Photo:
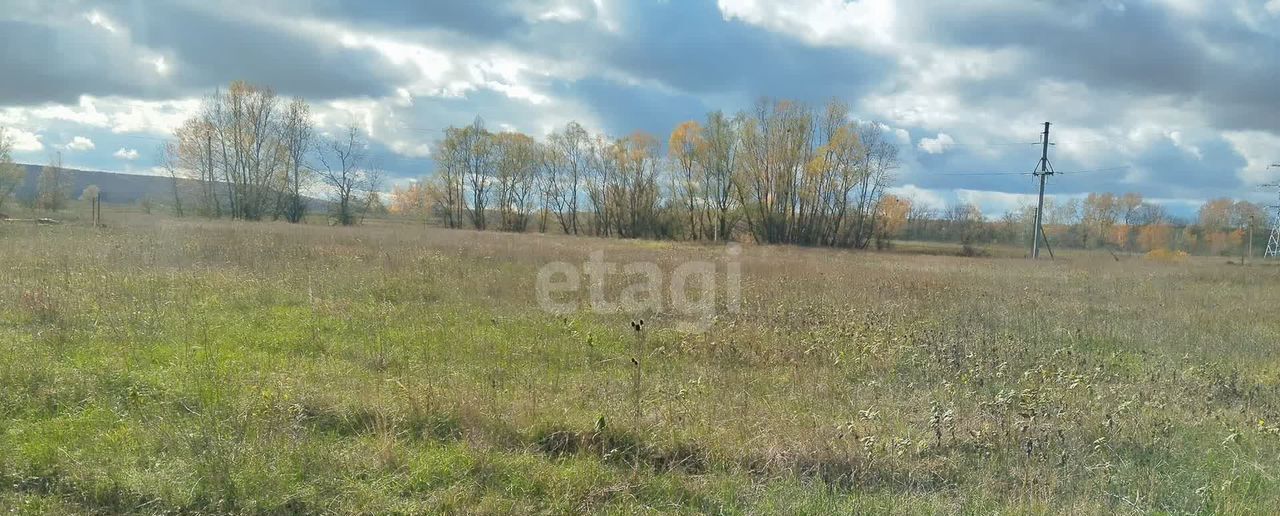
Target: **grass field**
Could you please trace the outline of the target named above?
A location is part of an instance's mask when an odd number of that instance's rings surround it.
[[[22,513],[576,513],[580,512],[881,513],[1267,513],[1280,506],[1280,320],[1280,268],[1228,266],[1223,260],[1159,263],[1079,253],[1053,262],[747,246],[741,251],[741,311],[719,313],[706,333],[677,332],[678,313],[546,313],[535,300],[537,270],[551,261],[581,263],[595,250],[616,262],[654,261],[667,271],[688,260],[720,260],[725,250],[715,246],[440,230],[400,224],[338,229],[137,217],[109,228],[0,224],[0,509]],[[647,318],[643,333],[628,324],[637,314]]]

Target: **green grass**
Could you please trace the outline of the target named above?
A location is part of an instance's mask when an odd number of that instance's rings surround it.
[[[1280,358],[1276,358],[1280,268],[1229,267],[1208,261],[1162,264],[1078,253],[1054,262],[748,246],[743,253],[743,311],[721,316],[706,334],[680,334],[675,313],[547,315],[534,303],[536,268],[552,261],[582,262],[595,249],[614,261],[655,260],[667,270],[684,260],[721,257],[718,247],[387,226],[351,229],[133,218],[112,228],[0,226],[0,508],[25,513],[517,513],[642,512],[713,513],[1268,512],[1280,504]],[[630,361],[636,341],[627,321],[646,316],[638,421]]]

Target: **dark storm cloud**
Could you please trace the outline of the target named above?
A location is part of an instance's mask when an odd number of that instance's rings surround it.
[[[625,20],[617,35],[598,31],[591,40],[575,40],[573,32],[566,34],[560,50],[565,53],[586,52],[597,63],[633,77],[655,80],[686,93],[717,96],[736,95],[749,101],[761,96],[782,97],[819,103],[832,97],[850,98],[865,93],[871,86],[885,80],[892,65],[886,60],[848,49],[810,47],[792,38],[738,23],[726,22],[712,2],[654,2],[625,5],[618,17]]]
[[[1018,7],[958,9],[936,9],[911,13],[915,24],[930,27],[929,35],[937,42],[948,46],[1021,49],[1028,52],[1029,64],[1013,81],[987,81],[964,88],[965,93],[977,97],[1027,93],[1027,86],[1042,78],[1087,84],[1091,91],[1141,96],[1166,95],[1208,103],[1208,117],[1224,129],[1280,130],[1280,117],[1262,115],[1280,102],[1275,85],[1280,81],[1280,39],[1277,31],[1259,32],[1246,27],[1230,13],[1212,11],[1201,19],[1191,19],[1149,3],[1133,2],[1109,6],[1101,3],[1060,2],[1056,4],[1031,2]]]
[[[285,94],[320,99],[354,96],[382,96],[394,91],[395,84],[406,78],[374,51],[342,48],[335,33],[328,41],[293,33],[259,20],[225,14],[230,9],[212,10],[191,7],[176,3],[147,2],[143,8],[117,12],[123,25],[128,26],[135,42],[157,50],[175,52],[179,60],[174,73],[185,86],[205,89],[237,79],[270,86]]]
[[[0,82],[0,105],[23,105],[47,102],[74,103],[82,93],[90,92],[105,95],[153,96],[173,91],[147,78],[154,75],[154,70],[139,66],[138,62],[120,58],[119,53],[128,50],[95,32],[61,31],[45,25],[16,21],[0,21],[0,68],[5,76]]]
[[[1147,174],[1142,188],[1145,194],[1154,197],[1183,197],[1200,198],[1227,195],[1240,195],[1239,189],[1232,187],[1240,182],[1234,173],[1247,164],[1227,142],[1217,139],[1197,144],[1199,156],[1174,144],[1171,140],[1163,139],[1148,147],[1132,161]]]
[[[320,41],[249,18],[228,16],[229,8],[214,10],[167,2],[137,2],[130,4],[108,4],[99,8],[123,34],[112,34],[81,20],[85,13],[66,7],[58,15],[76,23],[49,24],[12,20],[0,22],[0,63],[8,79],[0,82],[0,105],[22,105],[48,102],[73,103],[81,94],[154,98],[201,94],[232,80],[241,79],[270,86],[283,93],[316,99],[385,95],[406,77],[374,51],[342,48],[335,39]],[[146,59],[153,59],[163,55],[171,73],[162,76]]]
[[[503,2],[444,0],[322,0],[305,4],[316,16],[347,21],[358,26],[379,29],[412,29],[433,28],[451,30],[478,38],[499,38],[527,25],[526,21]]]
[[[671,94],[649,88],[630,86],[603,79],[588,78],[566,85],[562,92],[577,98],[599,116],[605,125],[602,129],[612,136],[621,137],[636,131],[646,131],[662,140],[677,122],[692,119],[702,119],[707,112],[713,109],[694,97],[682,94]]]

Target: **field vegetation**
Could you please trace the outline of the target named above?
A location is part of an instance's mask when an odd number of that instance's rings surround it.
[[[737,314],[721,310],[708,332],[681,333],[674,313],[546,313],[535,300],[537,270],[550,262],[582,263],[596,250],[615,262],[653,261],[668,271],[684,261],[721,259],[721,245],[434,229],[376,221],[362,228],[133,217],[114,219],[110,228],[0,224],[0,508],[26,513],[559,513],[598,512],[825,513],[878,512],[1265,513],[1280,505],[1280,359],[1276,359],[1280,268],[1232,266],[1210,258],[1157,261],[1080,252],[1039,263],[999,255],[975,258],[749,245],[741,251],[742,304]],[[619,275],[609,284],[615,293],[629,282]]]

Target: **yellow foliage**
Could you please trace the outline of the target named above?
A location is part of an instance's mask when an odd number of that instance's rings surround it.
[[[1172,228],[1167,225],[1159,224],[1161,225],[1149,225],[1141,226],[1138,231],[1137,244],[1139,248],[1150,251],[1165,250],[1169,247],[1172,239]]]
[[[406,187],[396,186],[392,190],[389,211],[393,214],[403,216],[413,216],[424,215],[428,213],[432,200],[431,191],[419,182],[413,182]]]
[[[877,218],[878,234],[884,237],[896,236],[905,228],[908,215],[911,209],[911,200],[889,194],[881,199],[877,207]]]
[[[1109,244],[1119,247],[1123,247],[1127,246],[1129,239],[1129,235],[1131,230],[1131,226],[1124,224],[1117,224],[1111,228],[1111,230],[1106,239]]]

